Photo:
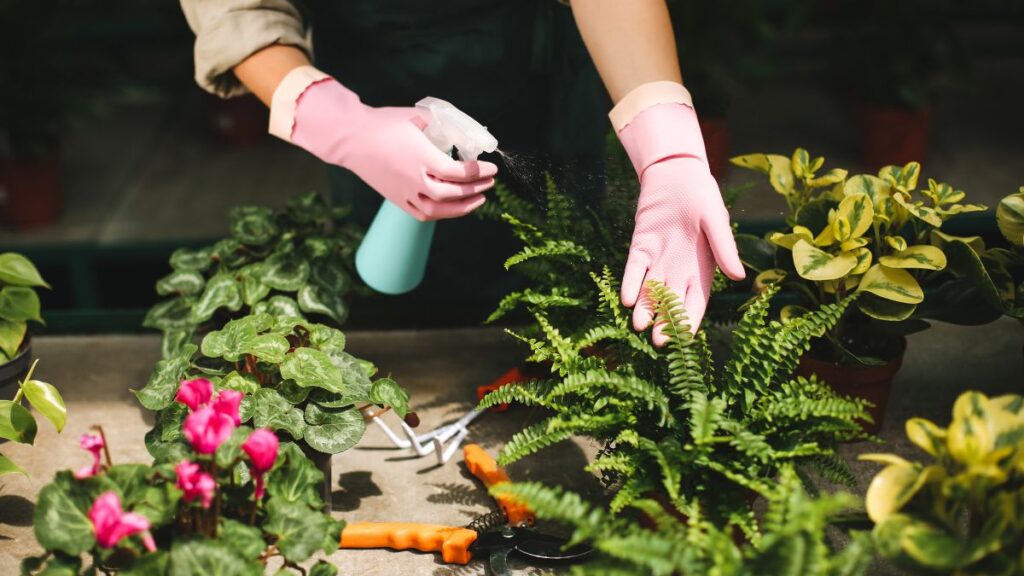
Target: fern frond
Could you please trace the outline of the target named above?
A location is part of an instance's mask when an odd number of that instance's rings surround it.
[[[567,295],[563,289],[557,289],[551,293],[543,293],[528,289],[512,292],[503,297],[498,306],[486,319],[484,323],[492,323],[505,316],[519,307],[524,305],[529,309],[534,311],[557,307],[577,307],[583,305],[583,300]]]
[[[538,406],[548,408],[553,408],[547,393],[552,385],[547,381],[536,380],[523,383],[511,383],[489,393],[481,400],[478,406],[478,410],[485,410],[499,405],[516,403],[528,406]]]
[[[507,259],[504,264],[506,269],[510,269],[515,266],[536,258],[559,257],[567,258],[573,261],[589,262],[591,258],[589,251],[585,248],[569,240],[547,240],[537,246],[526,245],[517,253]]]
[[[814,469],[825,479],[834,484],[844,485],[852,488],[856,486],[856,477],[846,461],[837,454],[831,452],[818,455],[811,459],[810,462]]]
[[[669,400],[661,390],[654,384],[636,376],[603,370],[592,370],[582,373],[571,373],[552,388],[549,394],[549,401],[556,403],[563,397],[570,394],[585,396],[586,391],[594,391],[601,395],[628,395],[637,403],[645,403],[647,410],[657,410],[659,426],[668,426],[673,420],[669,406]]]
[[[653,490],[657,487],[653,481],[642,475],[637,475],[628,479],[620,486],[609,504],[609,509],[613,514],[617,514],[632,504],[642,496],[647,493]]]
[[[618,414],[595,416],[584,414],[550,417],[525,428],[513,435],[500,453],[498,461],[500,465],[506,465],[576,435],[598,437],[623,418]]]
[[[688,403],[690,433],[694,443],[699,445],[711,441],[713,436],[722,423],[725,410],[725,405],[721,398],[709,399],[703,392],[693,392]]]

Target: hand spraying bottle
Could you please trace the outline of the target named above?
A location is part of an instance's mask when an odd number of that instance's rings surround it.
[[[379,292],[395,295],[407,293],[417,287],[423,279],[436,222],[421,222],[391,202],[385,201],[372,223],[356,254],[356,270],[367,285]],[[457,150],[459,159],[465,161],[476,160],[480,153],[497,151],[498,142],[485,127],[446,101],[427,96],[415,106],[428,113],[431,118],[423,132],[437,148],[448,155]]]

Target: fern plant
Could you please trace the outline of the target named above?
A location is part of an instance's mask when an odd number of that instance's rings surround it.
[[[815,467],[831,481],[851,483],[852,474],[835,452],[835,444],[863,436],[857,420],[868,419],[864,401],[839,397],[818,379],[791,376],[799,358],[809,347],[811,338],[834,325],[853,299],[847,298],[783,323],[766,318],[775,287],[769,287],[749,303],[733,335],[732,355],[721,368],[716,367],[704,333],[692,334],[679,300],[665,285],[648,284],[652,302],[667,322],[668,346],[658,351],[631,328],[626,310],[619,304],[617,287],[609,269],[590,277],[599,302],[594,324],[581,335],[565,335],[543,309],[533,315],[543,335],[535,337],[510,332],[531,347],[531,361],[551,363],[551,378],[499,389],[483,399],[482,408],[512,402],[549,409],[551,415],[515,434],[498,457],[505,465],[572,436],[587,436],[605,445],[588,470],[600,475],[611,493],[610,512],[616,515],[651,494],[660,494],[680,513],[692,516],[696,501],[717,525],[734,524],[753,539],[761,532],[748,504],[752,494],[771,495],[776,477],[783,466]]]
[[[572,528],[572,543],[588,542],[597,552],[597,558],[574,567],[575,575],[629,576],[640,574],[662,575],[797,576],[852,576],[865,574],[871,559],[871,539],[863,532],[852,532],[850,541],[839,553],[833,553],[824,529],[836,514],[851,506],[856,499],[845,493],[813,499],[804,491],[792,465],[782,466],[778,483],[768,493],[763,536],[739,543],[728,526],[720,527],[703,513],[699,501],[691,501],[685,518],[667,511],[654,499],[636,499],[629,508],[649,521],[645,524],[634,517],[618,517],[586,501],[577,494],[533,483],[496,485],[491,492],[512,497],[529,505],[538,517],[564,524]]]
[[[581,334],[593,326],[593,309],[589,304],[596,302],[597,293],[590,279],[591,274],[601,274],[606,268],[619,273],[624,270],[633,231],[638,188],[634,170],[617,139],[612,135],[608,139],[605,193],[603,197],[584,202],[559,187],[550,175],[545,178],[546,185],[541,198],[533,199],[524,198],[499,182],[495,187],[493,199],[475,212],[482,217],[507,223],[524,247],[506,260],[505,267],[524,275],[528,287],[511,292],[502,299],[487,321],[494,322],[519,309],[529,312],[547,311],[560,326],[576,326]],[[717,271],[712,292],[722,291],[727,285],[726,277]],[[731,206],[740,192],[738,188],[724,191],[726,206]]]

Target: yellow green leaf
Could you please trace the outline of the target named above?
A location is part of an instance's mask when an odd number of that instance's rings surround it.
[[[810,172],[817,172],[823,165],[825,161],[825,157],[818,157],[811,163]]]
[[[921,202],[913,203],[908,200],[905,194],[898,193],[893,195],[893,199],[901,206],[905,209],[912,215],[920,220],[929,224],[937,228],[942,226],[942,220],[939,214],[934,209],[924,206]]]
[[[844,252],[850,251],[866,246],[869,242],[868,238],[862,237],[857,237],[843,242],[840,246],[840,250]]]
[[[754,282],[754,290],[758,292],[764,291],[769,285],[777,283],[783,280],[788,273],[784,270],[775,268],[762,271],[756,276]]]
[[[913,463],[895,454],[881,453],[866,453],[858,456],[858,459],[862,461],[867,461],[890,465],[895,465],[909,467],[913,467]]]
[[[984,240],[979,236],[962,237],[947,234],[939,230],[931,230],[930,235],[930,243],[943,250],[947,244],[952,241],[959,241],[968,245],[976,254],[980,256],[986,252],[986,246]]]
[[[908,304],[917,304],[923,301],[924,295],[920,286],[914,277],[904,270],[886,267],[875,263],[865,274],[857,290],[868,292],[892,301]]]
[[[834,229],[832,223],[828,224],[814,240],[813,244],[820,247],[824,247],[829,246],[835,243]],[[832,220],[833,224],[834,220]]]
[[[960,395],[954,404],[952,421],[947,431],[948,435],[947,444],[951,456],[958,461],[964,463],[981,463],[987,461],[987,457],[995,446],[995,438],[989,426],[989,402],[987,397],[979,392],[969,391]]]
[[[790,159],[784,156],[769,154],[751,154],[732,158],[730,162],[735,165],[768,174],[771,186],[779,193],[783,195],[789,195],[794,189],[794,177]]]
[[[865,274],[872,264],[873,253],[866,247],[860,247],[850,252],[857,258],[857,264],[851,272],[851,275]]]
[[[863,194],[867,195],[870,199],[873,205],[878,206],[882,204],[884,200],[891,196],[891,188],[890,184],[879,178],[869,175],[856,175],[846,180],[843,189],[844,196]]]
[[[949,184],[937,182],[929,177],[928,182],[929,186],[927,190],[922,190],[922,194],[930,198],[937,207],[959,202],[967,195],[962,191],[956,190]]]
[[[920,172],[920,164],[917,162],[911,162],[902,167],[896,166],[887,166],[882,168],[879,172],[879,177],[887,181],[901,189],[907,191],[912,191],[917,187],[918,179]]]
[[[843,287],[845,293],[851,293],[858,285],[862,276],[856,276],[851,274],[840,279],[821,282],[821,285],[824,291],[829,294],[835,294],[840,283]]]
[[[1003,235],[1012,243],[1017,246],[1024,246],[1024,187],[1017,193],[1009,195],[1001,200],[996,210],[996,217],[998,226]]]
[[[851,254],[842,254],[834,256],[813,246],[805,240],[800,239],[793,247],[793,259],[796,270],[801,277],[814,281],[821,281],[838,279],[848,274],[857,265],[857,258]]]
[[[892,322],[901,321],[907,319],[915,312],[917,305],[897,302],[883,298],[872,293],[862,292],[856,303],[858,309],[866,315],[877,320]]]
[[[876,524],[882,522],[902,508],[924,484],[927,478],[917,466],[901,464],[888,465],[873,478],[868,488],[865,499],[865,503],[868,515]]]
[[[775,232],[770,236],[769,241],[777,245],[785,248],[791,250],[793,246],[798,240],[803,239],[809,241],[813,241],[813,234],[808,228],[798,225],[794,227],[792,232],[788,233]]]
[[[937,213],[943,216],[950,216],[959,214],[984,211],[988,208],[986,205],[978,204],[954,204],[954,205],[936,208]]]
[[[946,431],[927,419],[921,418],[910,418],[905,425],[906,433],[910,441],[933,456],[937,456],[942,450],[945,444],[946,438]]]
[[[848,174],[847,170],[835,168],[830,170],[826,174],[808,181],[808,187],[817,188],[838,184],[844,180]]]
[[[907,243],[905,239],[899,236],[886,236],[885,241],[889,246],[898,252],[905,250],[907,247]]]
[[[890,268],[941,270],[946,267],[947,261],[945,254],[939,248],[929,245],[918,245],[909,247],[895,254],[883,256],[878,260],[881,264]]]
[[[810,171],[810,160],[809,153],[804,148],[797,148],[794,152],[791,160],[792,170],[795,176],[799,178],[804,178]]]
[[[851,232],[849,237],[859,237],[869,230],[873,221],[874,211],[874,207],[870,197],[866,194],[849,194],[840,202],[837,213],[837,220],[842,219],[847,220],[851,228]],[[844,240],[850,238],[841,238]]]
[[[852,237],[852,229],[849,221],[845,217],[839,216],[833,220],[831,224],[832,234],[833,237],[840,242],[844,242]]]

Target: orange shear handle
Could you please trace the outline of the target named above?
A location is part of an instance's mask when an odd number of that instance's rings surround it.
[[[464,459],[467,467],[472,474],[483,482],[486,487],[490,488],[496,485],[510,482],[509,476],[483,448],[475,444],[469,444],[464,447]],[[535,521],[535,515],[526,505],[513,498],[506,496],[497,496],[496,500],[509,524],[515,526],[532,526]]]
[[[469,548],[477,539],[477,533],[469,529],[440,525],[396,522],[388,523],[363,522],[348,524],[342,531],[340,548],[386,548],[398,550],[414,549],[425,552],[441,552],[444,562],[465,565],[473,558]]]

